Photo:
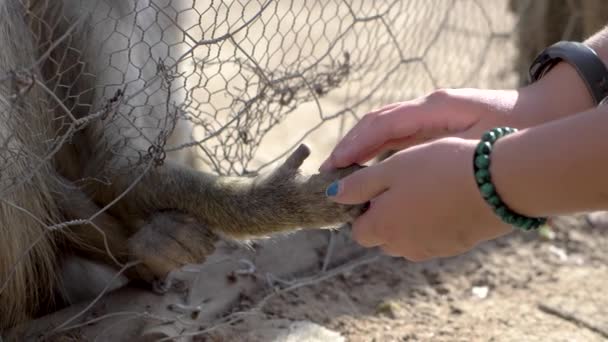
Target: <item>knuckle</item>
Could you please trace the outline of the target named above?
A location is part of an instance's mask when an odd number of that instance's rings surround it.
[[[353,196],[357,198],[354,200],[357,200],[365,196],[367,188],[367,182],[358,181],[357,182],[355,178],[355,181],[351,183],[352,188],[353,192]]]
[[[435,90],[430,93],[425,97],[425,101],[428,103],[438,103],[443,102],[450,98],[451,98],[452,94],[450,89],[444,88],[440,88]]]
[[[376,231],[373,225],[365,222],[360,219],[352,224],[352,236],[355,241],[359,244],[365,247],[373,247],[378,245],[379,238],[376,235]]]
[[[380,249],[384,255],[385,254],[394,257],[400,257],[403,255],[402,254],[399,249],[396,248],[390,245],[384,245],[380,247]]]
[[[370,124],[376,121],[380,116],[381,111],[376,111],[378,112],[372,112],[365,114],[361,120],[362,123],[366,124]]]
[[[416,250],[412,250],[407,252],[404,256],[407,259],[413,262],[421,262],[429,260],[431,258],[429,254],[423,250],[417,249]]]
[[[478,243],[478,239],[476,235],[471,233],[471,231],[467,229],[463,229],[455,231],[452,237],[452,241],[454,241],[453,248],[459,251],[462,250],[468,250],[473,248]]]

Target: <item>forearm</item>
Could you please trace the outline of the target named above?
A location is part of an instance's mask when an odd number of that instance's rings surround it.
[[[502,138],[495,145],[492,155],[491,174],[497,190],[507,205],[517,212],[531,216],[560,215],[608,209],[608,139],[606,139],[608,127],[608,105],[545,124],[520,131]]]
[[[518,99],[513,111],[516,117],[515,123],[521,127],[527,127],[562,118],[569,115],[591,109],[593,105],[592,97],[581,77],[574,68],[566,62],[561,62],[537,82],[522,88],[518,90]],[[594,49],[608,67],[608,28],[605,28],[588,39],[584,43]]]

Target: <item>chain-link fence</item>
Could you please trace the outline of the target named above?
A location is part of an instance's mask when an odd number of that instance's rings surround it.
[[[391,102],[411,99],[441,87],[513,88],[521,83],[529,62],[544,47],[562,38],[581,40],[601,27],[608,17],[608,6],[599,1],[533,0],[392,0],[374,1],[352,0],[236,0],[232,1],[168,0],[130,1],[108,0],[0,0],[2,51],[0,57],[0,192],[2,196],[0,238],[5,252],[0,252],[0,305],[19,295],[25,298],[21,305],[38,307],[33,298],[44,298],[45,289],[30,285],[32,280],[56,281],[54,276],[57,248],[70,248],[65,236],[54,239],[57,232],[75,226],[94,225],[100,214],[91,211],[85,219],[75,220],[54,196],[55,183],[86,189],[91,179],[107,185],[125,173],[138,180],[137,174],[162,165],[167,158],[221,176],[250,176],[269,171],[305,141],[313,150],[302,169],[310,174],[349,127],[368,111]],[[96,202],[107,213],[132,188],[128,185]],[[26,319],[20,316],[13,319],[0,318],[0,327]]]

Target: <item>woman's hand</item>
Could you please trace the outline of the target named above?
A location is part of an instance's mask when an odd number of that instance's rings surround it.
[[[391,104],[365,115],[347,134],[338,144],[319,170],[323,171],[343,167],[356,163],[361,164],[388,150],[401,150],[420,143],[446,136],[456,136],[466,138],[479,138],[485,130],[498,126],[507,126],[522,128],[528,125],[529,118],[522,114],[523,110],[518,91],[470,89],[438,90],[425,97],[409,101]]]
[[[366,247],[380,246],[385,253],[395,256],[401,256],[414,261],[426,260],[431,258],[452,256],[467,252],[480,242],[492,239],[510,232],[511,228],[503,223],[483,200],[474,180],[473,165],[473,155],[477,141],[457,138],[444,138],[428,143],[419,145],[400,152],[381,162],[356,172],[329,187],[327,192],[331,199],[339,203],[350,204],[371,202],[370,209],[353,223],[353,233],[356,241]]]
[[[527,128],[563,118],[581,111],[593,108],[591,98],[582,81],[574,69],[565,63],[561,63],[542,79],[536,83],[517,90],[453,89],[439,90],[419,99],[391,104],[365,115],[343,138],[320,168],[321,171],[348,166],[354,163],[362,164],[388,150],[400,150],[427,141],[449,136],[478,139],[484,131],[497,126],[508,126],[520,129]]]

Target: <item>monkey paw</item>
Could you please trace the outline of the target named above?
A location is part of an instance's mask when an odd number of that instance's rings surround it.
[[[178,269],[187,264],[193,264],[202,263],[215,249],[214,245],[217,240],[217,236],[200,224],[191,216],[175,211],[157,212],[149,217],[149,221],[140,228],[129,240],[129,249],[133,257],[143,262],[137,266],[137,270],[142,279],[153,284],[162,283],[170,272]]]
[[[297,202],[297,209],[294,214],[300,219],[303,226],[313,228],[350,222],[362,214],[368,207],[368,202],[356,205],[345,205],[336,203],[328,199],[325,194],[326,189],[331,183],[365,167],[360,165],[354,165],[328,172],[324,172],[305,177],[299,177],[299,169],[304,161],[310,154],[310,149],[302,143],[270,177],[269,181],[285,188],[289,189],[286,198],[292,199],[293,196]]]
[[[369,202],[356,205],[345,205],[336,203],[328,199],[325,193],[328,186],[335,181],[345,177],[365,167],[358,165],[352,165],[348,167],[312,175],[303,185],[303,190],[307,198],[320,198],[314,211],[324,220],[329,221],[338,219],[344,222],[349,222],[355,219],[364,213],[369,206]]]

